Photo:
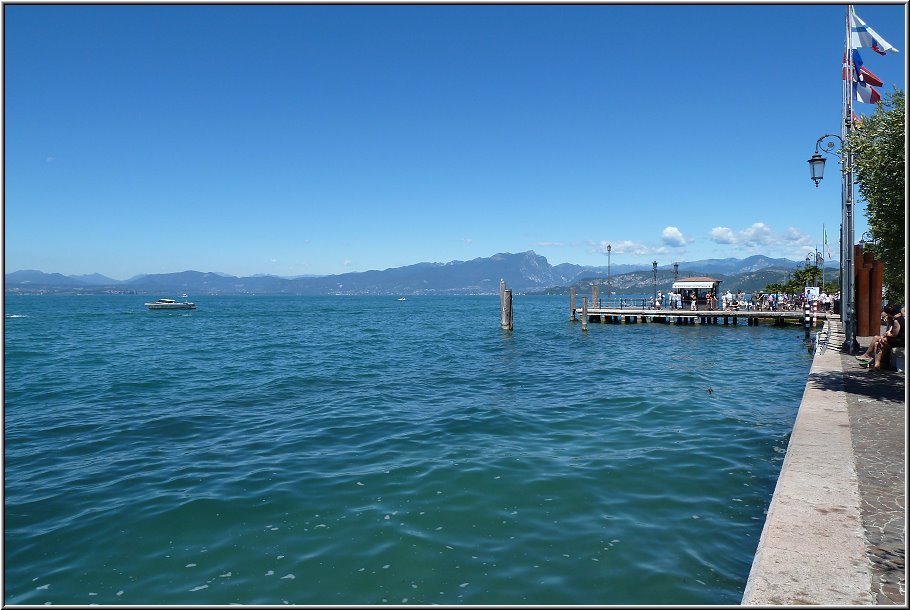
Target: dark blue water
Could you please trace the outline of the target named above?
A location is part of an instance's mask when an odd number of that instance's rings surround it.
[[[739,603],[812,358],[799,328],[590,324],[587,334],[570,321],[567,297],[518,297],[514,299],[515,331],[500,331],[497,297],[200,297],[195,312],[151,312],[137,296],[7,296],[5,304],[5,602],[16,604],[716,604]]]

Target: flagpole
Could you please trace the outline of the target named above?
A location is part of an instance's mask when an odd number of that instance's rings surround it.
[[[842,347],[848,353],[853,353],[860,348],[856,339],[854,280],[854,220],[853,197],[854,186],[852,166],[852,154],[849,150],[849,146],[845,146],[841,156],[842,170],[842,237],[841,282],[842,316],[845,332],[845,341]],[[843,79],[843,97],[841,134],[843,143],[847,144],[852,128],[853,104],[853,76],[854,72],[852,48],[851,23],[852,5],[847,5],[846,34],[847,78]]]

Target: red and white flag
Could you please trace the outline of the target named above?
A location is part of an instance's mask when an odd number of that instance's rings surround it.
[[[854,71],[852,80],[865,82],[867,84],[875,86],[883,86],[883,82],[875,75],[864,66],[862,59],[858,51],[855,48],[852,53]],[[843,72],[842,79],[848,80],[848,70],[845,53],[844,57]]]
[[[871,86],[863,82],[853,82],[855,98],[858,101],[871,104],[875,104],[881,100],[880,94]]]

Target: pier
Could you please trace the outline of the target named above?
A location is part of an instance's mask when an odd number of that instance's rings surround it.
[[[668,324],[712,324],[733,325],[744,324],[750,326],[758,325],[762,321],[780,325],[792,322],[802,325],[804,321],[804,310],[778,311],[736,310],[707,310],[620,308],[597,308],[587,307],[586,301],[581,308],[572,306],[571,313],[572,319],[583,318],[582,322],[596,322],[610,324],[657,323]],[[817,325],[819,317],[824,318],[824,313],[815,316]]]

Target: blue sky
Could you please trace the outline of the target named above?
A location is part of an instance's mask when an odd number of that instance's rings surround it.
[[[605,244],[612,244],[612,264],[681,261],[759,254],[801,260],[821,242],[823,224],[835,258],[840,220],[840,188],[834,156],[818,189],[809,179],[807,162],[820,135],[839,132],[845,5],[639,5],[325,5],[5,5],[5,270],[33,269],[68,274],[101,273],[117,279],[190,269],[244,275],[332,274],[535,250],[552,263],[607,265]],[[884,81],[883,94],[905,87],[906,5],[857,5],[857,15],[901,52],[884,56],[862,50],[864,65]],[[856,239],[867,229],[861,206],[857,209]],[[871,114],[874,106],[857,103],[858,113]]]

